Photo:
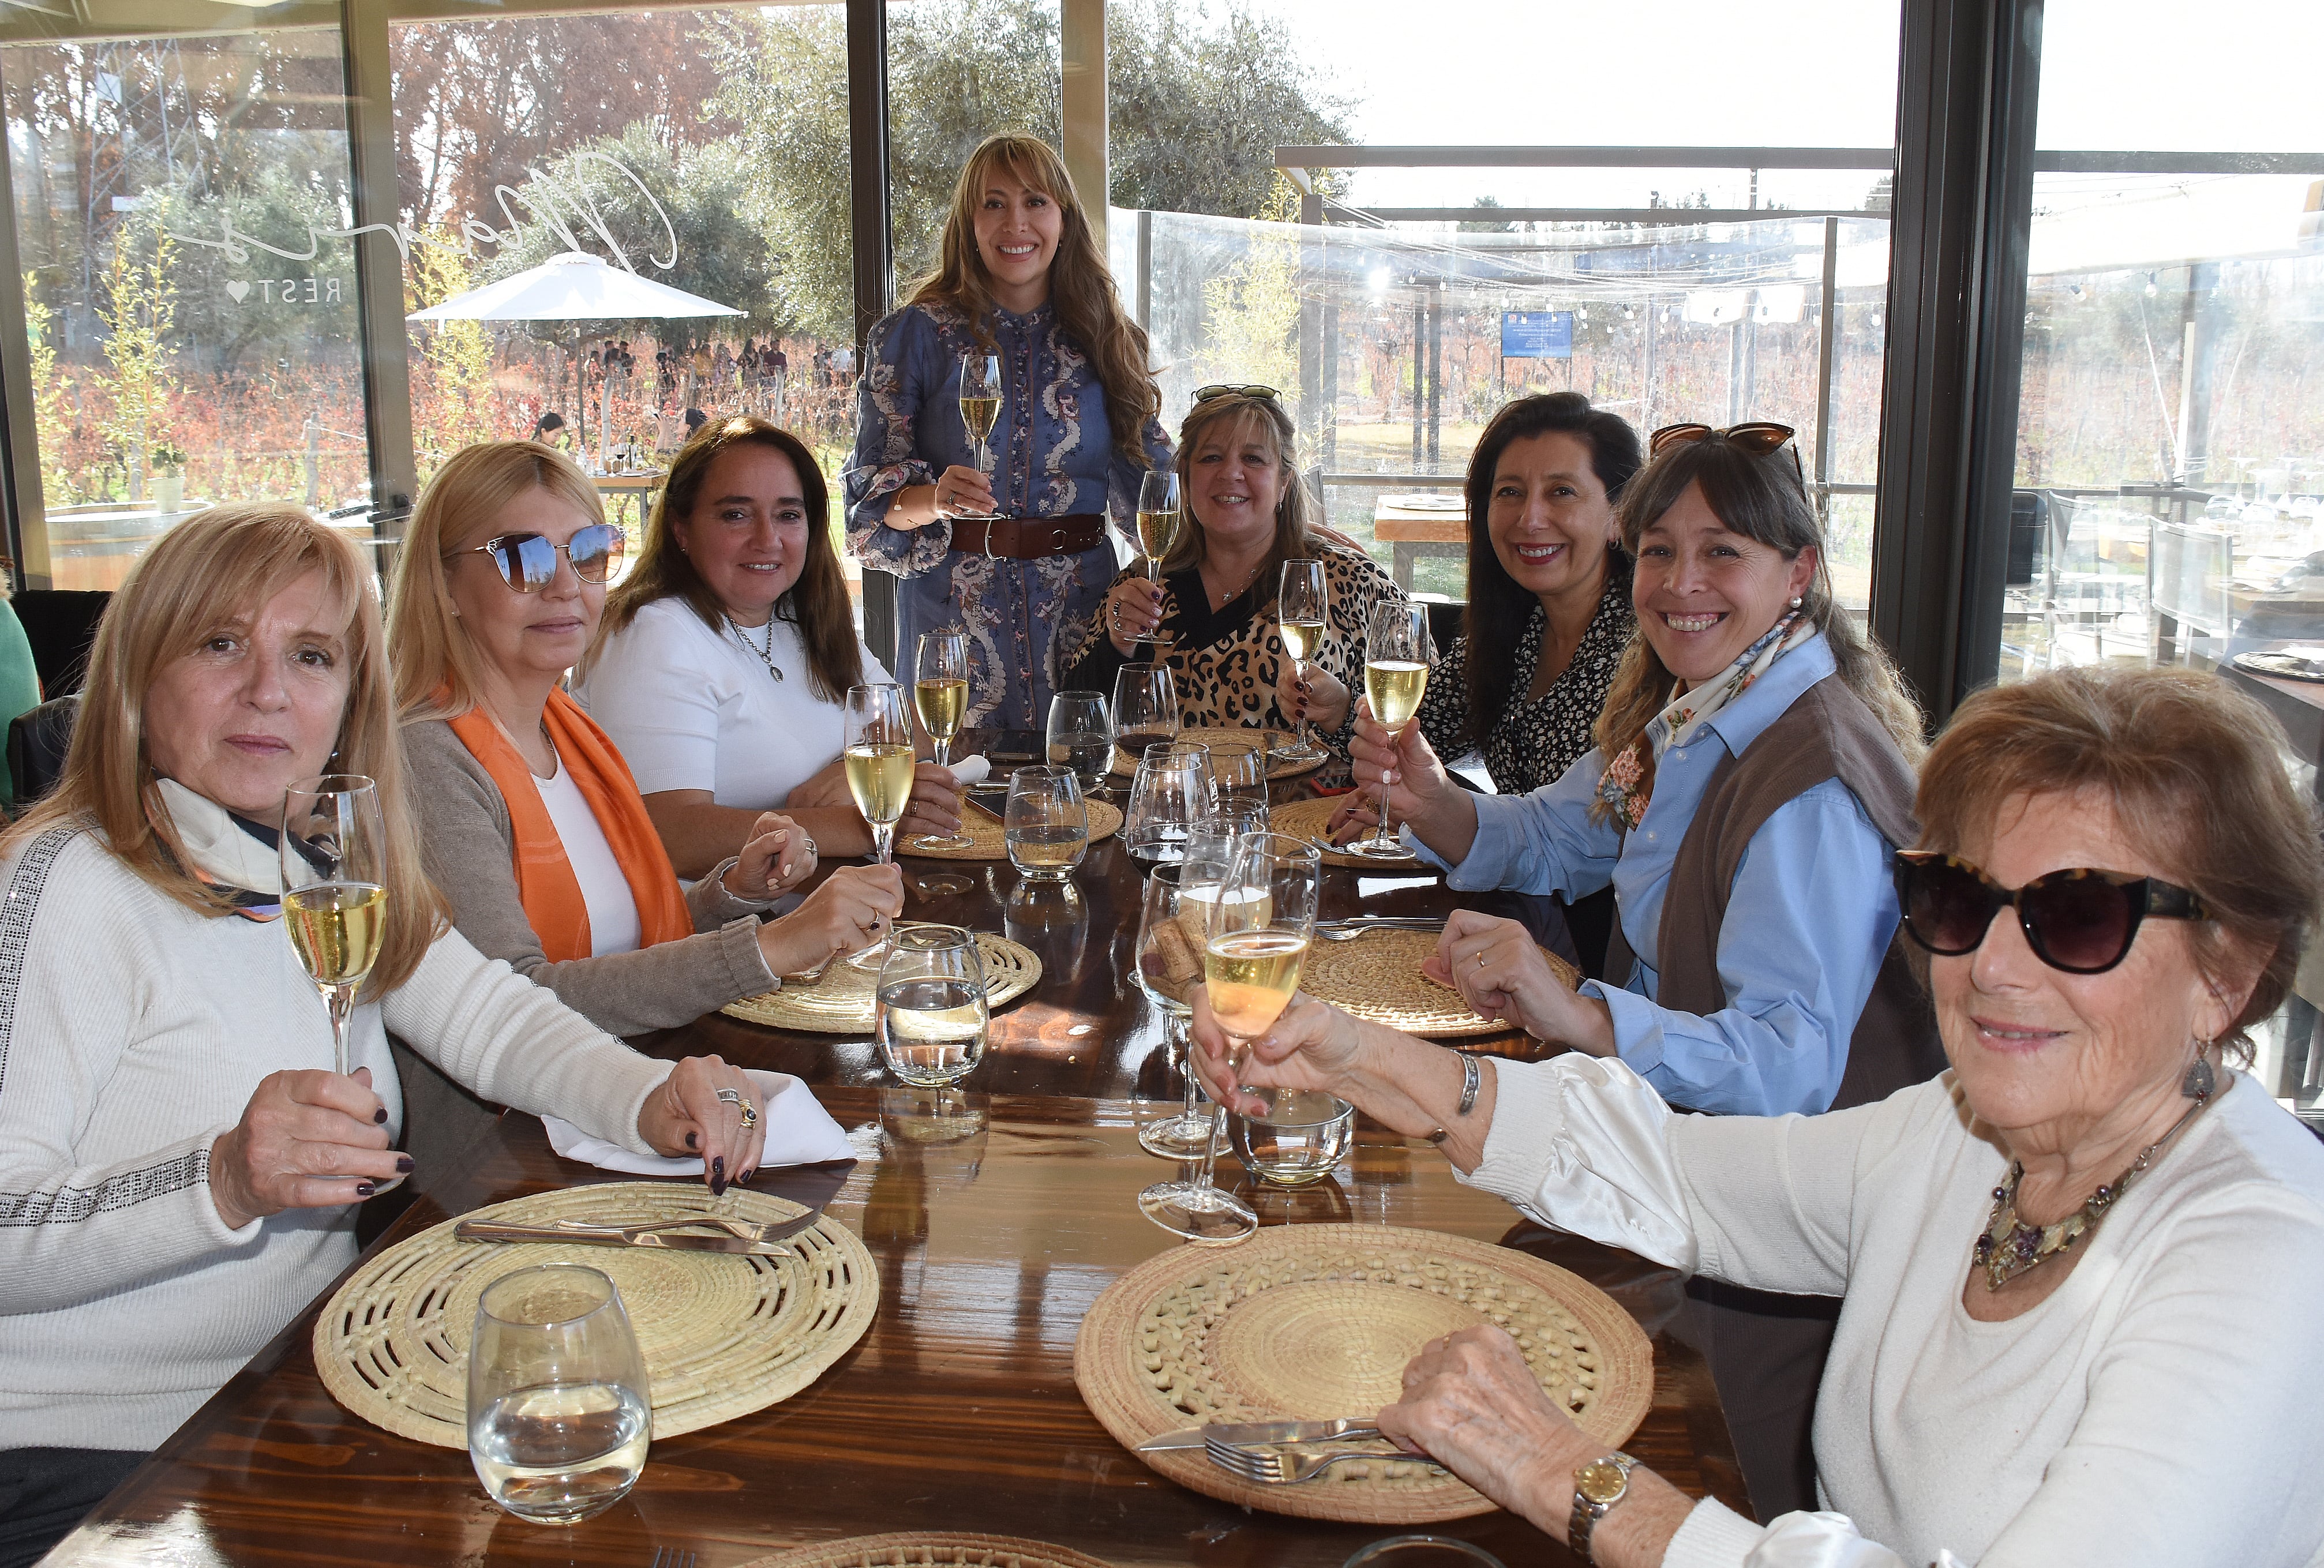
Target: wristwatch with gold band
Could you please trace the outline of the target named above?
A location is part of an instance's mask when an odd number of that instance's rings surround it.
[[[1629,1474],[1637,1462],[1625,1453],[1617,1451],[1582,1465],[1575,1472],[1575,1493],[1569,1522],[1568,1547],[1584,1564],[1595,1562],[1590,1546],[1596,1524],[1627,1494]]]

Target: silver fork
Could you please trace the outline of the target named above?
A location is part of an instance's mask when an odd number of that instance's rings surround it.
[[[1260,1485],[1292,1485],[1314,1480],[1333,1465],[1351,1461],[1423,1462],[1438,1474],[1444,1473],[1441,1466],[1400,1453],[1385,1453],[1373,1450],[1336,1450],[1322,1453],[1301,1455],[1281,1448],[1257,1449],[1244,1448],[1206,1438],[1204,1449],[1212,1462],[1243,1480]]]
[[[650,1568],[696,1568],[696,1554],[692,1550],[662,1546],[656,1549]]]
[[[696,1226],[720,1228],[739,1239],[753,1244],[785,1241],[814,1224],[820,1216],[820,1211],[813,1211],[786,1222],[761,1224],[732,1216],[706,1213],[689,1217],[622,1226],[601,1225],[569,1219],[558,1222],[558,1228],[596,1234],[619,1234],[625,1238],[678,1231]]]
[[[1421,930],[1437,930],[1442,928],[1443,920],[1431,918],[1387,917],[1359,920],[1318,922],[1314,928],[1315,934],[1329,941],[1341,942],[1352,941],[1371,931],[1388,929]]]

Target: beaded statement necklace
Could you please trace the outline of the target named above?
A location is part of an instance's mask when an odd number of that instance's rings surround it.
[[[2024,1172],[2022,1163],[2013,1161],[2006,1182],[1993,1189],[1994,1207],[1987,1228],[1977,1240],[1974,1251],[1976,1264],[1984,1270],[1988,1291],[1997,1291],[2011,1279],[2073,1248],[2095,1228],[2135,1180],[2146,1172],[2154,1156],[2210,1102],[2209,1076],[2207,1063],[2202,1081],[2205,1091],[2163,1136],[2142,1149],[2131,1166],[2116,1181],[2099,1185],[2082,1206],[2054,1223],[2040,1227],[2023,1221],[2016,1213],[2015,1200]]]
[[[772,656],[772,649],[775,618],[771,612],[766,623],[766,634],[763,646],[752,642],[745,631],[727,614],[724,618],[729,628],[748,651],[758,657],[777,683],[782,683],[785,678]]]

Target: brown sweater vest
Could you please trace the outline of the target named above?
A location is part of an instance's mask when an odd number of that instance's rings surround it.
[[[1849,788],[1892,849],[1910,846],[1918,835],[1913,815],[1915,777],[1892,737],[1869,708],[1834,674],[1812,686],[1738,757],[1729,757],[1717,767],[1673,862],[1659,928],[1658,1006],[1702,1016],[1729,1005],[1716,968],[1719,938],[1735,874],[1753,835],[1781,806],[1834,776]],[[1902,928],[1896,932],[1849,1042],[1847,1066],[1831,1110],[1868,1103],[1937,1075],[1947,1066],[1926,993],[1907,965]],[[1610,940],[1606,973],[1628,978],[1634,958],[1618,920]]]

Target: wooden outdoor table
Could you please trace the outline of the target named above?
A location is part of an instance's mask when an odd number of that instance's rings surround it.
[[[1111,1438],[1085,1408],[1071,1376],[1074,1334],[1095,1296],[1125,1270],[1177,1243],[1138,1213],[1136,1192],[1176,1168],[1138,1149],[1131,1107],[1112,1100],[953,1095],[972,1130],[945,1143],[925,1142],[935,1096],[901,1089],[840,1087],[819,1092],[860,1152],[856,1165],[768,1172],[757,1187],[819,1199],[871,1249],[883,1294],[865,1339],[807,1389],[769,1409],[654,1445],[637,1489],[609,1512],[569,1528],[525,1524],[488,1501],[464,1453],[397,1438],[347,1414],[322,1389],[310,1353],[313,1306],[268,1345],[62,1546],[53,1564],[549,1563],[646,1568],[660,1545],[696,1552],[700,1568],[725,1568],[780,1547],[889,1530],[943,1529],[1036,1537],[1120,1563],[1336,1568],[1358,1545],[1397,1531],[1243,1511],[1164,1480]],[[1519,1246],[1594,1280],[1655,1334],[1654,1407],[1627,1448],[1677,1486],[1745,1506],[1722,1416],[1702,1361],[1663,1331],[1681,1300],[1675,1274],[1618,1251],[1528,1227],[1502,1202],[1457,1185],[1442,1156],[1424,1143],[1366,1128],[1351,1163],[1353,1183],[1258,1197],[1263,1222],[1349,1220],[1417,1227]],[[388,1242],[464,1209],[541,1189],[615,1178],[557,1158],[533,1119],[511,1113],[469,1151],[459,1172],[400,1221]],[[1573,1560],[1524,1521],[1498,1512],[1430,1528],[1475,1541],[1514,1567]]]
[[[1392,545],[1392,576],[1399,587],[1411,591],[1414,563],[1423,558],[1466,558],[1469,526],[1465,508],[1455,512],[1402,505],[1402,497],[1392,493],[1380,497],[1375,503],[1374,539]]]

